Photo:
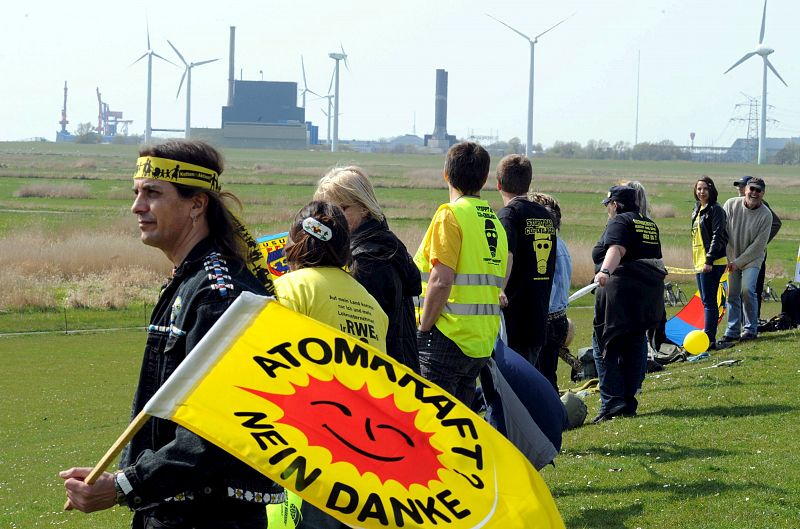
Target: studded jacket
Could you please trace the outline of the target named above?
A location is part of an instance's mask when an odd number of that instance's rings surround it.
[[[173,422],[152,417],[133,438],[123,454],[120,466],[133,489],[127,495],[128,505],[135,510],[162,513],[170,520],[186,522],[200,516],[208,523],[210,515],[222,525],[228,520],[249,519],[263,515],[265,503],[279,502],[282,489],[264,476],[214,445]],[[132,417],[137,414],[187,355],[243,290],[265,295],[264,288],[245,267],[235,264],[228,265],[208,240],[203,240],[193,249],[164,286],[151,317],[139,382],[132,405]]]

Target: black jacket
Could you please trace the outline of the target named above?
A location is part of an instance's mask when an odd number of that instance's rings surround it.
[[[262,522],[265,504],[253,501],[254,495],[240,494],[241,499],[229,498],[231,491],[241,490],[277,498],[282,489],[263,475],[214,445],[173,422],[152,417],[134,436],[123,454],[120,465],[133,488],[128,495],[129,506],[136,510],[146,510],[159,519],[181,522],[180,526],[219,527],[232,520]],[[164,285],[151,317],[139,381],[132,407],[132,417],[136,415],[243,290],[266,295],[265,289],[245,267],[226,263],[208,239],[194,247],[182,264],[174,270],[172,278]]]
[[[386,337],[387,354],[419,374],[419,361],[416,340],[416,322],[412,297],[421,294],[421,282],[420,273],[403,243],[390,231],[386,222],[380,222],[371,218],[363,221],[351,235],[351,249],[352,259],[350,269],[353,276],[377,301],[388,317],[389,324]]]
[[[594,328],[598,344],[604,356],[608,345],[614,338],[630,333],[639,333],[643,336],[646,330],[658,328],[665,314],[664,299],[664,278],[668,274],[661,259],[639,259],[620,264],[609,278],[604,287],[598,287],[595,293],[595,305]]]
[[[701,237],[706,253],[705,265],[713,265],[714,261],[726,256],[726,248],[728,240],[727,225],[727,219],[726,214],[722,207],[716,202],[708,205],[702,210],[700,210],[700,203],[697,202],[692,214],[692,225],[693,227],[699,214],[700,218],[699,223]]]

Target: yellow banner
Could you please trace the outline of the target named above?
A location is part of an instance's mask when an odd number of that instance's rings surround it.
[[[452,396],[375,349],[350,336],[269,301],[260,311],[238,311],[237,305],[260,297],[244,293],[223,317],[243,331],[216,325],[187,359],[199,351],[215,358],[198,362],[206,373],[179,375],[187,391],[173,403],[171,419],[211,441],[346,524],[366,528],[407,527],[476,528],[564,528],[562,520],[546,485],[528,461],[510,442]]]

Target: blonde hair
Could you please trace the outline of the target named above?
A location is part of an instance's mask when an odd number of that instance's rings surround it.
[[[356,204],[362,206],[367,212],[369,217],[382,222],[385,217],[378,203],[373,187],[364,171],[359,166],[348,166],[346,167],[336,167],[331,170],[319,180],[317,189],[314,195],[314,200],[321,200],[331,202],[341,206]]]
[[[650,210],[649,201],[648,201],[645,188],[642,183],[636,180],[626,181],[620,182],[620,185],[624,185],[635,190],[636,194],[635,199],[639,214],[645,217],[650,217]]]
[[[553,218],[555,227],[556,230],[560,230],[561,220],[561,211],[559,201],[554,197],[545,193],[535,192],[529,192],[528,197],[530,201],[540,204],[546,208]]]

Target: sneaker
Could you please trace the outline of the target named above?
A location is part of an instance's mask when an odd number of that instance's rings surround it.
[[[722,336],[724,337],[722,339],[717,341],[716,343],[718,348],[719,348],[721,344],[730,344],[732,345],[739,341],[739,337]],[[728,347],[724,347],[722,348],[726,348]]]
[[[724,340],[717,341],[710,346],[709,349],[718,350],[722,350],[730,348],[734,346],[735,342],[731,341],[729,341],[722,339]]]
[[[740,343],[743,342],[755,340],[757,337],[757,335],[749,333],[745,333],[747,334],[742,335],[740,339],[739,340]]]

